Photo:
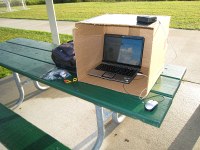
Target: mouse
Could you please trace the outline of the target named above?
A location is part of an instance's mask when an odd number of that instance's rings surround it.
[[[158,102],[153,100],[150,100],[146,102],[144,106],[145,106],[145,110],[149,111],[153,111],[158,105]]]

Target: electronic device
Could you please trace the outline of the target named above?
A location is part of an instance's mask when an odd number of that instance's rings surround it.
[[[137,16],[137,24],[141,24],[148,25],[157,21],[157,17],[149,16]]]
[[[136,36],[115,35],[113,34],[105,34],[104,37],[103,58],[102,63],[95,68],[91,69],[88,74],[92,76],[94,76],[110,80],[112,80],[124,83],[130,83],[137,74],[141,68],[143,52],[144,44],[144,37]]]
[[[146,102],[144,108],[145,106],[145,110],[149,111],[153,111],[158,105],[158,102],[154,100],[150,100]]]

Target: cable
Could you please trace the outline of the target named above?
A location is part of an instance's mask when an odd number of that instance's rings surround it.
[[[126,85],[123,83],[123,88],[126,94],[130,94],[125,88],[124,86]]]
[[[175,55],[175,58],[170,61],[169,63],[173,62],[177,57],[178,56],[176,51],[171,43],[171,41],[170,43],[168,37],[167,39],[167,43],[171,48]],[[161,28],[164,34],[168,34],[165,32],[165,30],[161,22],[159,20],[159,25],[161,25]],[[157,33],[158,28],[156,31]],[[158,25],[158,27],[159,27],[159,26]],[[155,37],[155,34],[154,35]]]
[[[162,22],[158,21],[159,24],[157,28],[155,34],[154,32],[153,38],[155,36],[161,24],[161,23]]]
[[[144,101],[145,104],[145,100],[148,99],[154,98],[159,96],[160,97],[164,98],[160,101],[154,100],[157,101],[159,103],[165,100],[165,97],[161,95],[156,94],[156,95],[150,97],[146,97],[149,95],[147,94],[146,93],[143,97],[142,94],[143,94],[146,89],[147,91],[147,88],[144,88],[139,95],[139,99]],[[140,73],[137,73],[138,76],[143,76],[143,77],[139,79],[143,79],[145,77],[149,78],[148,77],[148,76],[144,74]],[[130,94],[126,89],[125,86],[124,82],[123,84],[123,88],[125,92],[125,93]],[[137,80],[139,80],[138,78]]]
[[[164,99],[157,101],[159,100],[153,100],[156,101],[159,103],[160,103],[165,100],[165,97],[162,95],[157,94],[153,96],[147,98],[148,100],[156,97],[162,97]],[[144,98],[143,100],[145,100]],[[145,103],[146,103],[146,102],[145,101]]]
[[[147,95],[147,93],[145,96],[141,97],[143,92],[148,89],[146,88],[142,90],[139,96],[139,99],[143,100]],[[143,76],[143,77],[138,79],[133,79],[135,80],[139,80],[144,78],[145,77],[148,78],[148,76],[142,73],[137,73],[138,76]],[[125,92],[125,93],[130,94],[126,89],[125,86],[124,82],[123,84],[123,88]]]
[[[139,97],[140,100],[144,100],[147,96],[147,92],[146,94],[146,96],[145,94],[142,98],[142,93],[146,90],[148,89],[146,88],[144,88],[140,94]]]
[[[163,33],[167,35],[167,33],[166,33],[164,28],[161,22],[158,20],[159,25],[158,26],[153,36],[154,37],[156,35],[158,30],[159,30],[160,26],[161,26]],[[141,100],[145,100],[147,98],[147,94],[143,96],[141,95],[143,94],[146,89],[147,91],[147,88],[144,88],[139,95],[139,99]],[[177,58],[177,54],[172,44],[170,44],[172,43],[168,41],[168,37],[167,40],[167,44],[171,46],[172,49],[175,54],[175,58],[170,62],[172,62]],[[145,77],[149,78],[148,77],[148,76],[142,73],[137,73],[138,76],[144,76],[141,78],[137,78],[139,79],[135,78],[134,80],[139,80],[144,78]],[[161,95],[155,95],[157,96],[148,97],[148,100],[150,98],[159,96],[163,97],[163,100],[162,101],[158,101],[158,102],[162,102],[164,99],[165,101],[165,97]],[[126,90],[125,85],[123,82],[123,87],[124,91],[128,94],[131,94]]]

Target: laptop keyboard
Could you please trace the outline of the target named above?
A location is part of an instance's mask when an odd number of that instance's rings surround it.
[[[94,69],[99,70],[110,72],[115,73],[122,75],[129,76],[133,76],[135,74],[135,70],[133,69],[124,68],[116,66],[109,65],[105,64],[101,64]]]

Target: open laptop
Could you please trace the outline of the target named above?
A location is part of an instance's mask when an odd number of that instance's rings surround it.
[[[98,77],[119,82],[126,83],[128,84],[132,81],[139,71],[141,67],[143,53],[144,43],[144,37],[136,36],[130,36],[118,35],[110,34],[106,34],[104,35],[104,39],[103,58],[102,63],[95,68],[89,71],[89,75]]]

